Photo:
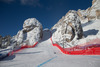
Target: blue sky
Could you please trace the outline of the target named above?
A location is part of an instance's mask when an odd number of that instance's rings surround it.
[[[5,36],[5,35],[9,35],[13,36],[17,34],[18,31],[22,29],[24,21],[25,20],[29,18],[35,18],[41,22],[43,26],[43,28],[49,28],[49,29],[61,19],[61,17],[65,15],[69,10],[88,9],[86,8],[91,7],[92,3],[92,0],[0,0],[0,35]]]

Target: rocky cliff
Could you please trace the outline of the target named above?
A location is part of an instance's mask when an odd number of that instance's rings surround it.
[[[54,43],[56,43],[65,48],[70,47],[74,47],[72,46],[78,45],[79,42],[83,42],[80,40],[84,39],[84,43],[85,41],[89,41],[89,37],[87,37],[87,38],[86,40],[86,35],[88,36],[88,35],[90,36],[91,34],[90,40],[92,36],[93,36],[92,40],[95,36],[96,38],[96,35],[100,36],[100,35],[97,34],[99,34],[99,30],[100,30],[98,26],[99,25],[100,25],[98,22],[100,19],[100,0],[93,0],[92,2],[92,6],[88,8],[85,10],[83,10],[79,9],[78,11],[72,10],[71,10],[64,16],[51,28],[52,32],[52,39]],[[92,27],[88,25],[90,25],[91,23]],[[89,33],[86,33],[87,32]]]
[[[92,6],[86,9],[87,10],[83,10],[79,9],[77,12],[81,19],[81,20],[85,21],[83,20],[88,19],[88,21],[98,19],[100,19],[100,0],[93,0],[92,2]]]
[[[80,19],[77,13],[77,11],[71,10],[63,17],[61,17],[63,18],[59,20],[57,24],[56,23],[52,29],[52,39],[54,43],[58,43],[60,45],[64,47],[68,47],[75,46],[71,44],[73,44],[75,40],[81,39],[83,36],[83,32]]]

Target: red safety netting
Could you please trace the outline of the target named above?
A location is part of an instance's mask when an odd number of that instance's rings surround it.
[[[100,44],[91,44],[92,43],[95,41],[96,41],[98,40],[94,40],[91,42],[90,42],[80,45],[74,47],[68,48],[63,48],[59,45],[55,43],[56,44],[53,43],[52,38],[52,36],[50,39],[52,43],[52,45],[58,47],[62,53],[66,54],[75,55],[100,55]],[[99,39],[98,43],[100,41]],[[90,43],[91,45],[89,45]],[[97,42],[95,42],[95,43],[96,43]],[[86,46],[86,44],[87,44],[87,45]],[[85,46],[82,46],[83,45]]]
[[[20,47],[20,49],[14,50],[13,51],[8,53],[8,56],[13,55],[13,54],[18,52],[26,48],[32,48],[36,46],[38,42],[35,43],[35,44],[31,46],[32,45],[25,45]]]

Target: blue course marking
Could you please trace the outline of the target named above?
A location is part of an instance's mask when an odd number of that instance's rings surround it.
[[[57,56],[54,57],[44,62],[37,66],[38,67],[40,67],[45,64],[56,58]]]

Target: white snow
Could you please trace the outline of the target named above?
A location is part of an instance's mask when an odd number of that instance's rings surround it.
[[[98,39],[96,38],[100,39],[100,19],[96,19],[98,20],[92,20],[89,22],[85,23],[85,27],[83,23],[83,32],[85,36],[85,38],[75,41],[75,44],[79,45],[85,43],[86,43],[94,39]]]
[[[44,37],[41,42],[34,48],[28,48],[23,50],[19,52],[14,54],[14,55],[7,57],[1,61],[0,62],[0,67],[99,67],[100,65],[100,56],[91,56],[87,55],[89,56],[77,55],[66,55],[61,53],[59,49],[53,46],[52,45],[50,39],[44,41]],[[47,33],[45,31],[44,35],[48,35],[46,34],[48,33],[50,36],[50,34],[48,31]],[[46,36],[47,38],[49,37],[47,36]]]
[[[81,23],[80,23],[80,19],[79,16],[77,15],[77,12],[73,10],[68,12],[69,13],[64,16],[64,18],[61,18],[61,21],[58,21],[59,22],[52,27],[52,39],[54,43],[56,43],[59,44],[61,47],[63,47],[63,45],[65,45],[64,47],[66,48],[68,48],[68,47],[72,47],[78,44],[73,44],[74,41],[76,41],[78,37],[78,34],[80,34],[82,31],[81,31]],[[68,39],[71,40],[71,38],[73,33],[73,36],[75,36],[71,42],[67,42],[66,39]],[[75,32],[74,33],[72,31],[74,27]],[[72,24],[72,27],[69,25],[69,23]],[[72,34],[69,34],[70,31]],[[76,34],[74,35],[74,34]],[[79,27],[80,27],[80,28]],[[80,29],[80,30],[79,29]],[[69,44],[69,45],[68,45]]]
[[[20,31],[18,32],[16,38],[17,36],[16,40],[18,44],[22,43],[23,39],[23,31]]]
[[[28,32],[23,34],[24,38],[23,42],[27,44],[28,45],[33,45],[41,39],[42,29],[42,25],[37,19],[33,18],[30,18],[26,20],[25,21],[23,25],[23,30],[29,31]],[[31,30],[31,31],[30,32],[30,30]]]
[[[93,9],[90,11],[90,16],[96,16],[96,10],[100,10],[100,0],[96,0],[96,1],[92,6],[91,8]]]
[[[26,28],[30,26],[32,27],[34,24],[34,26],[38,26],[41,27],[42,26],[39,21],[35,18],[30,18],[26,20],[25,21],[23,25],[23,28]]]
[[[27,37],[26,40],[29,40],[29,45],[33,45],[41,39],[39,39],[40,35],[39,34],[40,30],[38,28],[34,28],[33,30],[27,33]]]
[[[33,18],[30,18],[26,20],[25,21],[23,25],[23,29],[19,31],[18,32],[16,36],[15,34],[14,38],[13,36],[11,40],[13,42],[18,42],[16,44],[20,46],[23,45],[33,45],[40,40],[41,40],[42,32],[42,25],[37,19]],[[13,45],[14,45],[14,43],[10,44]],[[16,45],[15,44],[15,46],[16,46]]]
[[[39,35],[42,28],[42,26],[39,21],[34,18],[30,18],[26,20],[25,21],[23,25],[23,29],[18,32],[16,36],[12,37],[11,42],[12,40],[11,46],[10,46],[5,49],[0,49],[0,63],[0,67],[100,67],[100,56],[98,55],[89,55],[85,56],[81,55],[68,55],[62,54],[62,52],[56,47],[52,46],[52,44],[49,38],[51,37],[51,31],[48,29],[47,28],[43,30],[43,37],[41,41],[40,40],[40,35]],[[64,47],[70,47],[75,45],[79,45],[85,43],[86,43],[94,39],[100,38],[100,19],[93,20],[89,21],[88,20],[86,17],[84,20],[81,20],[82,25],[83,29],[83,34],[84,32],[85,37],[79,40],[75,40],[74,44],[70,44],[70,45]],[[62,20],[66,21],[67,22],[73,22],[74,18],[73,14],[71,13],[70,12],[68,16],[64,18],[64,17],[60,20],[58,21],[61,23],[56,24],[53,29],[52,31],[54,37],[52,37],[53,42],[56,43],[58,40],[62,46],[64,42],[66,44],[64,41],[65,38],[70,38],[71,36],[67,34],[65,35],[60,35],[63,33],[59,33],[61,30],[61,28],[66,26],[67,25],[61,26],[60,25],[62,24]],[[1,58],[5,56],[10,52],[11,52],[16,45],[17,48],[16,42],[17,40],[17,44],[22,45],[27,45],[25,44],[31,45],[35,44],[38,40],[39,42],[36,47],[32,48],[28,48],[23,50],[19,52],[14,54],[14,55],[6,57],[2,61]],[[97,9],[100,9],[100,4],[97,3],[100,3],[100,0],[97,0],[92,6],[92,10],[90,12],[90,16],[94,16],[96,15],[95,12]],[[83,16],[87,16],[88,14],[88,10],[82,10],[80,11]],[[27,30],[28,31],[27,33],[23,33],[23,30]],[[69,19],[67,17],[71,18],[71,20],[67,20]],[[76,20],[76,22],[78,21],[80,20]],[[67,28],[70,29],[70,28],[71,27]],[[77,36],[74,37],[77,38]]]
[[[4,49],[0,49],[0,61],[3,57],[7,56],[8,53],[12,51],[13,51],[13,47],[12,46],[8,46],[8,47]]]

